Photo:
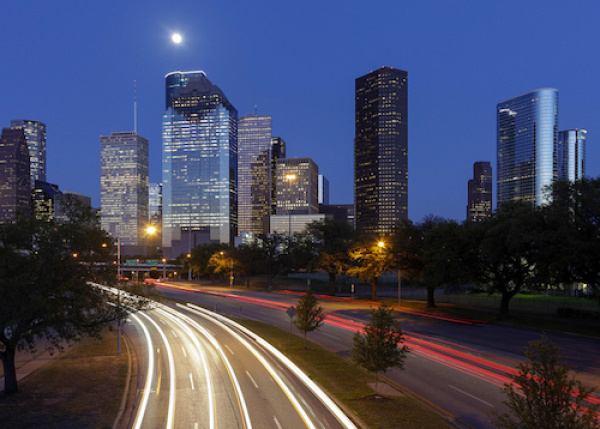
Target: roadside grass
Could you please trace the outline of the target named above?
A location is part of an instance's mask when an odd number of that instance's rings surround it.
[[[117,333],[106,330],[101,340],[87,338],[72,346],[65,352],[19,382],[19,393],[12,395],[0,394],[0,427],[11,428],[111,428],[118,411],[126,381],[127,367],[127,348],[123,347],[121,356],[116,356]]]
[[[374,392],[367,384],[375,381],[375,376],[355,365],[349,360],[314,343],[310,342],[306,351],[303,346],[303,339],[296,335],[292,335],[292,340],[290,345],[289,332],[263,323],[250,320],[243,320],[242,324],[252,330],[284,353],[295,363],[305,371],[309,376],[342,402],[360,418],[371,429],[397,428],[418,429],[435,429],[454,428],[455,426],[419,402],[407,396],[390,396],[380,395],[381,399],[374,399]]]

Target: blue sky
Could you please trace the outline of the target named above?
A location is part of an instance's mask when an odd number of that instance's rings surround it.
[[[597,124],[600,113],[599,69],[600,1],[398,1],[262,1],[62,1],[24,1],[3,3],[0,25],[1,78],[0,125],[9,126],[11,119],[34,119],[48,124],[48,182],[91,196],[95,206],[100,207],[100,136],[133,129],[133,81],[137,80],[138,132],[150,140],[150,180],[161,181],[161,117],[164,110],[164,75],[175,70],[205,70],[210,80],[224,91],[241,116],[254,112],[273,116],[273,135],[280,136],[288,143],[288,157],[312,157],[330,182],[331,203],[351,203],[353,196],[354,79],[385,65],[409,71],[409,218],[418,222],[427,214],[464,220],[468,184],[474,161],[491,161],[495,172],[496,157],[495,110],[497,102],[545,86],[559,89],[559,129],[580,128],[588,129],[587,174],[596,178],[600,173]],[[169,39],[174,30],[182,34],[185,42],[176,47]]]

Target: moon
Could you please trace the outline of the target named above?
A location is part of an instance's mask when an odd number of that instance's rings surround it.
[[[177,33],[173,33],[175,34],[172,34],[171,38],[174,44],[180,44],[182,42],[182,38],[181,34]]]

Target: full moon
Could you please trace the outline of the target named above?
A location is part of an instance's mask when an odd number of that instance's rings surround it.
[[[177,44],[180,44],[182,42],[182,38],[181,34],[177,33],[174,33],[172,36],[172,41]]]

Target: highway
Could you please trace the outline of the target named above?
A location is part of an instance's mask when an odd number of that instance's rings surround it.
[[[355,428],[353,422],[305,375],[282,355],[255,335],[228,319],[198,307],[180,305],[174,308],[156,303],[153,309],[130,314],[127,329],[134,340],[140,364],[136,389],[136,409],[127,425],[134,428],[277,428]]]
[[[406,362],[404,371],[394,370],[385,375],[462,427],[481,428],[494,428],[489,420],[491,410],[504,411],[502,387],[509,380],[518,362],[524,361],[524,351],[529,341],[539,339],[542,334],[538,331],[448,317],[434,316],[406,309],[393,313],[401,323],[411,352]],[[289,319],[284,310],[298,302],[298,295],[279,293],[229,291],[225,288],[188,287],[183,283],[159,288],[164,295],[203,305],[220,313],[236,317],[241,316],[289,329]],[[347,301],[320,300],[318,304],[324,307],[327,314],[325,325],[309,335],[309,339],[325,345],[339,354],[347,355],[352,347],[352,337],[369,319],[370,304],[359,304]],[[547,338],[561,346],[561,355],[581,371],[577,378],[589,386],[600,386],[600,340],[567,335],[549,333]],[[593,401],[600,404],[600,397],[596,391]]]

